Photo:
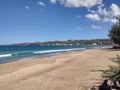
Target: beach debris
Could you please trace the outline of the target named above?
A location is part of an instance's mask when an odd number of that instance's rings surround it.
[[[95,85],[91,88],[89,89],[92,90],[120,90],[120,81],[112,80],[108,80],[106,78],[100,86],[95,86]]]
[[[105,79],[101,85],[99,86],[99,90],[112,90],[112,81],[110,80]]]
[[[120,81],[115,81],[114,79],[112,88],[117,89],[115,90],[120,90]]]

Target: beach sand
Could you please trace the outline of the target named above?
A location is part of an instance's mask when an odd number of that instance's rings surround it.
[[[90,49],[92,50],[87,50],[79,52],[72,52],[64,54],[58,54],[54,56],[43,58],[39,58],[25,59],[17,61],[7,63],[3,64],[0,64],[0,90],[87,90],[86,88],[92,87],[93,85],[97,85],[101,83],[103,79],[104,79],[103,74],[104,71],[108,70],[109,65],[114,65],[114,63],[109,59],[117,56],[115,55],[120,55],[120,51],[109,49]]]

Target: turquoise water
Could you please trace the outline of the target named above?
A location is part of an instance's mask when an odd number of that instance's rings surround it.
[[[78,51],[83,50],[97,48],[102,48],[102,46],[0,46],[0,63],[4,63],[13,61],[18,60],[25,58],[34,57],[43,57],[53,55],[59,53],[74,51]]]

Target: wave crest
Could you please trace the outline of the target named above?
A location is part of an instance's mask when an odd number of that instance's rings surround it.
[[[0,54],[0,58],[9,57],[13,55],[11,54],[2,54],[1,56]]]
[[[62,52],[73,51],[87,49],[85,48],[77,48],[73,49],[65,49],[55,50],[51,50],[39,51],[33,52],[34,54],[43,53],[51,53],[58,52]]]

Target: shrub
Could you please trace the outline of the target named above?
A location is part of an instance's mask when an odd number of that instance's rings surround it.
[[[111,60],[117,64],[116,66],[110,66],[110,68],[108,72],[107,71],[106,76],[110,79],[118,81],[120,81],[120,56],[118,55],[116,56],[118,57]]]

